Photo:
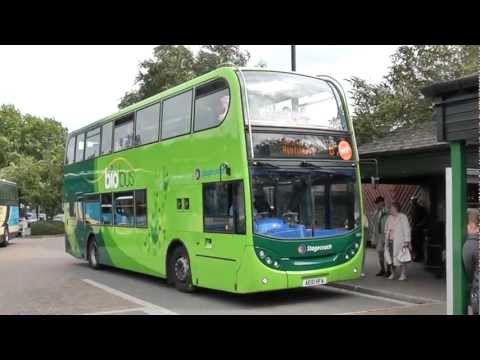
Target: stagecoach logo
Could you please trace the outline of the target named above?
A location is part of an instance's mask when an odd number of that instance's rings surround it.
[[[134,182],[134,178],[132,173],[125,173],[127,172],[111,169],[105,169],[105,175],[104,173],[105,183],[105,189],[116,189],[119,187],[126,187],[133,186]]]
[[[324,251],[333,249],[332,248],[332,244],[324,245],[313,245],[315,246],[310,245],[306,246],[302,244],[298,248],[298,253],[302,255],[308,252],[312,252],[315,253],[319,251]]]
[[[299,246],[298,249],[298,253],[302,255],[306,252],[306,249],[305,244],[304,246],[303,244]]]

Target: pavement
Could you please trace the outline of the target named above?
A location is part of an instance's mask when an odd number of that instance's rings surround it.
[[[145,275],[112,268],[96,271],[89,268],[86,262],[72,257],[64,251],[64,239],[58,237],[34,237],[14,239],[8,247],[0,250],[0,314],[93,314],[144,315],[189,315],[232,314],[239,315],[272,314],[312,315],[357,314],[434,314],[443,313],[443,301],[417,303],[386,296],[381,293],[370,293],[355,291],[347,286],[356,286],[355,283],[342,283],[344,288],[323,286],[245,295],[230,294],[201,288],[191,294],[181,293],[166,284],[165,280]],[[415,288],[413,270],[410,279],[404,284],[379,280],[392,287],[402,286],[406,289]],[[366,288],[374,278],[374,268],[367,267],[367,277],[357,282]],[[431,297],[432,293],[422,290],[422,294]],[[396,292],[404,289],[393,288]]]
[[[412,262],[407,265],[407,280],[403,281],[395,280],[390,280],[384,277],[379,277],[375,276],[379,269],[376,251],[374,249],[366,248],[365,275],[366,276],[354,281],[350,281],[334,284],[334,286],[373,295],[384,296],[390,298],[423,305],[435,304],[434,308],[440,314],[446,314],[446,278],[437,278],[434,273],[426,271],[423,263]],[[427,306],[422,307],[427,309]]]

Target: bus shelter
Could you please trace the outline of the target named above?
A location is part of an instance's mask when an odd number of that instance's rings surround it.
[[[476,156],[476,170],[478,171],[479,108],[479,100],[478,73],[473,75],[453,80],[434,83],[422,90],[423,94],[433,100],[433,119],[436,123],[438,141],[449,143],[450,159],[450,164],[445,170],[446,220],[446,230],[447,250],[446,254],[447,272],[447,313],[452,314],[467,314],[468,292],[467,276],[464,270],[462,256],[463,245],[466,238],[467,218],[467,168],[466,163],[471,161],[466,149],[474,147],[475,151],[471,155]]]

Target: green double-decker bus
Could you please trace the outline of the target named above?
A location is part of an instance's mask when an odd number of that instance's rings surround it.
[[[313,77],[295,73],[230,67],[223,67],[123,109],[117,113],[70,134],[66,146],[64,184],[65,241],[66,251],[76,257],[86,259],[93,268],[111,266],[165,278],[179,290],[190,291],[198,286],[236,293],[247,293],[325,284],[360,277],[363,256],[360,178],[355,139],[344,93],[336,81],[326,76]]]

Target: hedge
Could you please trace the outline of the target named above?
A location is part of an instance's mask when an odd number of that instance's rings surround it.
[[[64,234],[64,223],[60,221],[40,221],[30,224],[31,231],[31,235],[53,235]]]

